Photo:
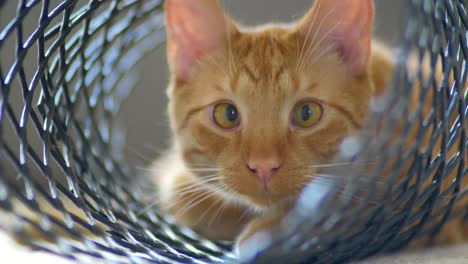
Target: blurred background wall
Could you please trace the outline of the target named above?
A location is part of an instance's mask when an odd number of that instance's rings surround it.
[[[162,46],[147,56],[139,64],[137,69],[140,73],[138,86],[132,91],[130,96],[123,106],[119,118],[122,125],[126,130],[128,137],[126,151],[127,157],[133,161],[149,162],[168,145],[169,140],[166,113],[166,97],[165,90],[168,78],[168,74],[165,56],[165,47]],[[291,21],[298,18],[309,9],[314,0],[221,0],[225,8],[237,21],[249,25],[273,21]],[[383,40],[391,45],[397,45],[401,18],[401,11],[403,0],[375,0],[376,6],[375,25],[374,29],[376,37]],[[6,0],[5,4],[0,11],[0,28],[4,28],[7,23],[15,16],[15,12],[18,0]],[[15,52],[15,44],[13,40],[3,45],[0,55],[0,65],[11,65]],[[40,7],[32,11],[31,19],[26,19],[24,23],[25,32],[29,32],[36,27]],[[56,5],[59,1],[51,1],[51,6]],[[56,23],[60,22],[59,18]]]

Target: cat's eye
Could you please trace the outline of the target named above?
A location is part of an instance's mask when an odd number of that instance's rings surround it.
[[[211,116],[214,123],[219,127],[223,129],[233,129],[238,127],[240,123],[240,118],[239,113],[237,109],[232,103],[226,102],[222,102],[213,106],[211,112]]]
[[[323,109],[321,104],[315,101],[310,100],[306,101],[301,101],[296,104],[291,115],[291,121],[293,126],[301,128],[309,128],[319,123],[322,118],[323,113]]]

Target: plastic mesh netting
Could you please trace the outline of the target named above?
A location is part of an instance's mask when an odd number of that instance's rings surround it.
[[[23,244],[79,261],[92,259],[117,263],[195,263],[237,261],[230,244],[206,240],[187,229],[177,225],[156,208],[141,214],[150,191],[151,182],[124,160],[122,153],[124,138],[114,121],[121,104],[135,83],[133,68],[141,58],[164,42],[162,0],[109,0],[31,1],[18,1],[17,12],[0,32],[0,227],[13,235]],[[288,224],[247,260],[262,263],[305,263],[337,263],[366,257],[381,252],[397,250],[415,239],[435,236],[450,219],[467,215],[467,113],[468,1],[408,0],[404,5],[406,16],[402,35],[394,79],[385,96],[374,99],[372,119],[360,136],[346,139],[339,159],[349,166],[324,170],[338,179],[329,189],[317,191],[313,185],[307,188],[297,207],[288,217]],[[33,30],[26,30],[24,22],[32,12],[38,13]],[[0,0],[0,17],[7,15],[3,13]]]

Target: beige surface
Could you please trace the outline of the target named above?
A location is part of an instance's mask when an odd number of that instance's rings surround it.
[[[443,248],[439,248],[429,249],[417,252],[410,252],[398,254],[379,257],[372,258],[354,264],[468,264],[468,244],[463,244],[465,245],[460,245]]]
[[[0,231],[0,257],[1,255],[0,263],[8,264],[10,263],[21,264],[26,263],[43,264],[63,264],[74,263],[64,258],[58,257],[54,255],[42,252],[34,252],[24,247],[19,246],[7,235],[4,232]]]
[[[468,264],[468,244],[445,248],[431,249],[419,252],[405,253],[380,257],[373,258],[353,264]],[[75,263],[53,255],[41,252],[34,252],[18,245],[7,235],[3,232],[0,231],[0,254],[1,258],[0,263],[35,263],[39,264],[44,263],[50,264],[69,263]],[[83,263],[92,263],[86,261]]]

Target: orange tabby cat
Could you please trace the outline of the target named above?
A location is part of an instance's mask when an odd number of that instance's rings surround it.
[[[366,122],[370,102],[373,95],[382,93],[392,75],[393,62],[386,48],[372,40],[373,0],[316,0],[314,6],[304,17],[294,24],[273,24],[252,28],[243,27],[235,23],[224,13],[217,0],[167,0],[165,5],[168,40],[168,60],[171,72],[171,79],[168,91],[170,120],[174,138],[173,147],[165,158],[154,164],[154,175],[159,187],[159,204],[180,222],[211,239],[237,239],[237,246],[257,232],[274,228],[289,210],[302,190],[317,172],[317,165],[326,164],[334,157],[344,137],[358,131]]]

